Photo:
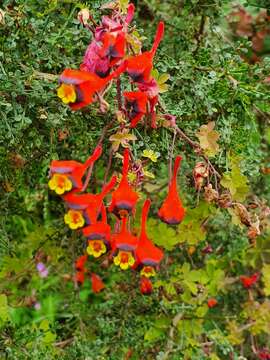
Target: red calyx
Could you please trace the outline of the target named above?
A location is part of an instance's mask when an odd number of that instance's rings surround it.
[[[97,194],[78,194],[74,192],[71,192],[66,195],[62,196],[68,207],[72,209],[81,210],[85,210],[84,215],[87,224],[92,224],[96,223],[98,215],[101,211],[102,207],[102,202],[104,198],[112,189],[116,183],[116,176],[113,176],[109,183],[105,185],[101,193]]]
[[[73,85],[75,87],[76,97],[76,101],[69,104],[72,110],[77,110],[82,108],[92,103],[94,94],[98,92],[104,88],[113,78],[118,77],[121,73],[125,71],[127,63],[125,62],[116,70],[112,73],[104,78],[100,77],[94,73],[89,73],[91,72],[69,69],[65,69],[60,76],[60,83],[69,84]]]
[[[142,83],[149,82],[151,75],[151,71],[153,67],[153,59],[156,52],[158,46],[163,37],[164,33],[164,22],[159,22],[155,38],[154,43],[151,50],[130,58],[127,61],[127,68],[126,70],[128,74],[134,82]]]
[[[109,224],[107,222],[106,209],[103,203],[102,205],[101,213],[102,219],[102,220],[97,222],[94,224],[87,226],[82,229],[83,235],[86,236],[88,240],[103,240],[107,246],[108,246],[110,242],[111,232],[111,228]]]
[[[181,156],[177,156],[175,160],[173,176],[169,186],[168,194],[161,207],[158,212],[159,218],[164,222],[171,225],[175,225],[180,223],[183,219],[185,214],[185,210],[182,204],[182,202],[178,194],[177,187],[177,175],[180,165],[182,158]]]
[[[148,98],[145,92],[137,91],[135,92],[124,92],[123,94],[126,100],[126,107],[128,114],[129,119],[131,120],[131,124],[130,127],[132,128],[136,127],[137,124],[144,115],[146,115]]]
[[[138,238],[130,233],[127,229],[127,217],[122,218],[122,227],[120,232],[112,235],[111,240],[112,252],[114,253],[118,248],[118,250],[129,251],[134,251],[136,248],[138,244]]]
[[[125,35],[124,32],[120,31],[116,33],[110,32],[108,32],[103,35],[102,40],[103,45],[101,49],[100,50],[99,55],[102,57],[109,57],[110,61],[110,66],[114,65],[117,62],[124,57],[125,53],[126,43]]]
[[[135,252],[137,262],[140,264],[154,266],[158,265],[161,261],[163,257],[163,251],[156,247],[153,243],[148,237],[146,231],[146,222],[151,202],[148,198],[144,204],[142,211],[141,230],[141,232],[137,248]]]
[[[85,172],[89,166],[94,164],[95,161],[99,158],[102,153],[102,148],[99,144],[95,149],[92,155],[83,163],[71,160],[52,160],[50,167],[50,178],[54,173],[61,174],[66,174],[71,181],[73,185],[73,189],[75,189],[78,191],[83,187],[82,178],[84,176]]]
[[[79,257],[76,261],[75,266],[76,270],[81,271],[83,271],[84,270],[85,264],[87,260],[88,256],[87,255],[83,255]]]
[[[108,210],[113,213],[120,218],[134,211],[135,206],[138,200],[138,194],[134,191],[132,189],[128,182],[127,175],[128,177],[129,157],[129,150],[125,148],[124,155],[122,175],[122,178],[117,189],[112,192],[112,199],[111,204]]]
[[[256,283],[258,280],[260,276],[260,273],[254,273],[253,275],[249,277],[247,276],[240,276],[240,279],[244,287],[248,289],[252,287],[252,285]]]
[[[215,307],[218,303],[218,301],[214,298],[210,298],[209,300],[208,298],[207,304],[209,308],[211,308]]]
[[[141,277],[140,282],[140,292],[144,295],[148,295],[152,293],[153,289],[151,280],[149,280],[149,279],[145,277]]]
[[[92,285],[92,289],[94,293],[98,293],[105,288],[105,285],[99,275],[98,275],[94,273],[92,273],[91,276]]]
[[[79,283],[83,284],[85,280],[85,275],[84,271],[78,271],[75,276],[76,281]]]

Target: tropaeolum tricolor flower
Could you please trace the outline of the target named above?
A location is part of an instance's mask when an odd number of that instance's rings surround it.
[[[123,217],[122,224],[120,232],[112,235],[111,241],[112,251],[114,255],[114,264],[118,266],[122,269],[125,270],[134,265],[135,261],[134,252],[137,246],[138,242],[138,238],[130,233],[127,229],[127,217]]]
[[[140,272],[140,290],[142,294],[149,294],[154,290],[149,278],[155,275],[164,254],[149,237],[146,230],[146,223],[151,202],[148,198],[143,205],[141,220],[141,230],[139,236],[135,236],[131,224],[139,198],[128,176],[133,175],[136,179],[134,186],[139,187],[146,173],[139,159],[133,159],[128,142],[138,139],[131,132],[143,118],[150,121],[152,128],[156,128],[156,110],[161,90],[158,81],[154,77],[153,60],[159,45],[164,35],[164,22],[159,22],[152,49],[141,53],[141,42],[130,24],[134,16],[135,5],[116,1],[103,7],[112,10],[110,15],[103,16],[100,25],[87,23],[92,20],[89,12],[84,16],[78,17],[84,26],[91,30],[93,37],[87,49],[79,69],[65,69],[60,76],[57,94],[64,104],[68,104],[72,110],[78,110],[98,100],[100,105],[105,104],[103,97],[113,79],[117,79],[117,105],[116,118],[120,119],[117,133],[122,138],[113,139],[113,134],[109,139],[113,142],[112,153],[119,151],[120,145],[124,147],[122,175],[118,185],[116,175],[96,193],[87,189],[94,163],[98,160],[102,152],[101,144],[97,146],[92,155],[83,163],[75,161],[51,161],[49,188],[62,197],[67,209],[64,219],[65,223],[72,229],[83,235],[85,242],[85,254],[79,257],[75,264],[76,273],[74,279],[81,285],[87,277],[91,280],[93,293],[99,293],[105,286],[100,277],[86,267],[89,256],[98,259],[108,255],[108,259],[123,270],[131,269]],[[177,175],[181,159],[179,155],[175,160],[174,173],[169,185],[168,195],[158,213],[160,218],[168,224],[177,224],[183,219],[185,212],[177,190]],[[125,72],[131,86],[125,89],[119,78]],[[176,119],[168,114],[158,115],[169,121],[172,127]],[[107,205],[105,197],[111,193],[111,201]],[[113,216],[115,220],[114,231],[110,221]],[[136,52],[133,45],[137,38]],[[107,220],[107,210],[111,215]],[[128,138],[124,135],[130,131]],[[152,154],[150,159],[155,162]],[[101,111],[106,107],[100,107]]]
[[[142,267],[141,275],[147,277],[155,276],[155,269],[159,264],[164,256],[163,251],[156,247],[153,243],[149,238],[146,231],[146,224],[147,218],[151,203],[151,202],[148,198],[144,204],[142,211],[141,230],[137,247],[135,251],[136,262],[138,266]]]
[[[129,157],[129,149],[125,149],[124,154],[122,174],[122,178],[117,189],[112,192],[112,199],[111,204],[108,211],[112,212],[119,217],[124,217],[133,212],[134,212],[135,206],[138,200],[139,196],[132,188],[129,184],[128,179]]]
[[[104,186],[102,190],[99,194],[92,194],[88,193],[84,194],[79,194],[74,191],[62,196],[62,197],[66,204],[69,209],[73,210],[72,214],[73,216],[72,218],[69,211],[68,216],[69,220],[68,224],[72,229],[71,224],[77,224],[83,222],[80,220],[82,216],[85,219],[82,225],[87,224],[95,224],[100,213],[102,209],[103,200],[106,195],[110,192],[115,185],[117,180],[116,176],[113,176],[109,183]]]
[[[179,196],[177,188],[177,176],[180,165],[182,158],[181,156],[177,156],[175,160],[173,175],[169,185],[168,195],[167,196],[158,212],[159,218],[164,222],[171,225],[175,225],[180,223],[183,219],[185,214],[185,210],[182,204],[182,202]]]
[[[157,50],[159,44],[163,37],[164,33],[164,22],[159,22],[154,42],[151,50],[135,56],[129,57],[127,60],[127,64],[126,71],[133,81],[137,83],[146,83],[150,80],[151,76],[151,72],[153,68],[153,59]]]
[[[257,272],[250,276],[243,276],[245,275],[240,276],[240,280],[245,288],[248,289],[252,287],[258,280],[260,276],[260,273]]]
[[[98,221],[95,223],[85,227],[82,230],[83,234],[88,240],[87,253],[97,258],[106,253],[109,248],[110,250],[111,228],[107,221],[106,209],[103,203],[101,211],[101,221]]]
[[[85,71],[69,69],[65,69],[59,78],[60,86],[57,91],[57,95],[65,104],[69,104],[72,110],[77,110],[90,104],[94,101],[94,95],[98,92],[102,90],[111,80],[119,76],[123,72],[125,71],[127,63],[125,62],[120,66],[113,72],[109,75],[103,78],[100,77],[94,73],[92,73]]]
[[[49,175],[50,179],[48,185],[50,189],[56,192],[56,194],[61,195],[74,189],[78,191],[83,187],[82,179],[88,167],[94,164],[94,162],[101,156],[102,148],[99,144],[96,148],[91,156],[83,163],[71,160],[66,161],[58,160],[54,160],[51,162]]]

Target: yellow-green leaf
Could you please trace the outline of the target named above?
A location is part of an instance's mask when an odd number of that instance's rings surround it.
[[[239,162],[232,160],[231,163],[231,171],[228,172],[224,174],[221,180],[221,185],[229,190],[232,196],[233,200],[240,201],[244,201],[249,191],[248,180],[246,176],[242,174],[239,166]]]
[[[206,155],[210,157],[214,157],[219,151],[219,146],[217,142],[220,136],[218,132],[214,130],[215,124],[214,120],[210,122],[206,125],[202,125],[199,129],[199,130],[196,134],[199,140],[201,148],[203,149]]]
[[[158,152],[154,152],[154,151],[149,149],[145,149],[143,152],[142,156],[147,158],[151,160],[153,162],[157,162],[157,160],[160,155]]]
[[[125,148],[129,146],[128,145],[129,141],[134,141],[138,138],[133,134],[130,134],[128,129],[124,129],[122,132],[118,132],[110,136],[109,140],[112,142],[112,147],[114,152],[116,152],[119,148],[120,145]]]
[[[266,296],[269,296],[270,294],[270,264],[264,264],[262,270],[263,277],[262,278],[264,285],[264,292]]]
[[[5,294],[0,294],[0,319],[2,322],[6,322],[9,318],[8,304],[7,297]]]

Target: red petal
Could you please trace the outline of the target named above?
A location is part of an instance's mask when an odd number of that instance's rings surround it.
[[[94,293],[98,293],[105,288],[105,285],[102,280],[97,274],[93,273],[91,275],[92,285],[92,289]]]

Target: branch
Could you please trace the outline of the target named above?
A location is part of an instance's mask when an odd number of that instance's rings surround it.
[[[197,45],[193,53],[194,56],[198,51],[200,47],[201,42],[203,37],[204,29],[206,20],[206,16],[203,14],[201,17],[200,26],[199,30],[195,35],[195,37],[197,41]]]
[[[106,124],[106,125],[103,129],[99,140],[97,144],[97,146],[102,144],[103,141],[107,132],[109,129],[113,124],[115,120],[113,118],[113,120]],[[93,163],[89,168],[87,174],[83,187],[81,191],[82,192],[84,192],[86,189],[89,183],[92,173],[93,167]]]

